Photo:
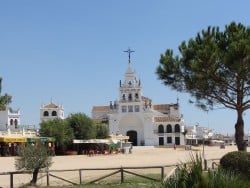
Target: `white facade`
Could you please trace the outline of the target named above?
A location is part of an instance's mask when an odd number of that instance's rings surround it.
[[[201,127],[197,125],[189,127],[186,127],[187,132],[186,135],[186,144],[199,144],[203,142],[203,140],[207,140],[216,138],[213,136],[215,136],[213,130],[210,129],[206,127]]]
[[[92,110],[92,118],[101,121],[108,122],[109,130],[109,134],[120,134],[129,136],[133,145],[145,145],[149,146],[166,145],[184,145],[184,137],[183,133],[184,129],[184,122],[179,111],[179,104],[167,104],[153,105],[152,100],[146,97],[142,96],[142,86],[140,80],[136,79],[135,73],[132,69],[131,64],[129,59],[127,71],[126,70],[124,80],[119,82],[119,100],[112,102],[111,101],[109,106],[94,106]]]
[[[51,100],[50,104],[44,105],[41,106],[40,111],[40,122],[44,121],[58,118],[60,119],[64,119],[64,110],[62,105],[58,105],[54,104]]]
[[[14,131],[19,129],[20,121],[20,112],[19,108],[18,110],[12,110],[11,108],[7,107],[6,106],[6,110],[2,111],[0,111],[0,131],[8,131],[6,130]]]

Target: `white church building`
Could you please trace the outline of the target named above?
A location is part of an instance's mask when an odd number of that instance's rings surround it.
[[[42,104],[40,108],[40,122],[44,121],[58,118],[60,119],[64,119],[64,109],[62,105],[58,105],[56,104],[51,101],[49,104]]]
[[[149,146],[160,146],[167,145],[171,146],[176,145],[184,145],[184,121],[181,116],[178,101],[174,104],[153,104],[153,101],[149,98],[142,95],[142,86],[141,81],[136,78],[135,72],[132,68],[130,60],[130,53],[134,51],[128,50],[129,58],[127,71],[126,69],[124,80],[119,82],[119,99],[113,102],[110,102],[110,106],[93,106],[92,111],[92,118],[97,121],[101,122],[105,122],[108,124],[109,134],[119,134],[129,136],[129,141],[131,141],[134,146],[142,145]]]

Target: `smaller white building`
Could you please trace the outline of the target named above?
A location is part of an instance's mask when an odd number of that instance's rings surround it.
[[[58,118],[60,119],[64,119],[64,109],[62,105],[57,105],[55,104],[51,101],[49,104],[45,105],[43,104],[40,109],[40,122],[44,121]]]
[[[195,144],[199,144],[203,143],[203,139],[204,140],[212,139],[214,136],[214,131],[206,127],[201,127],[197,125],[195,125],[193,126],[187,127],[186,130],[187,131],[185,136],[186,140],[186,144],[190,144],[191,145]]]
[[[20,110],[18,109],[19,110],[14,110],[8,107],[6,107],[6,110],[2,111],[0,111],[0,131],[8,131],[6,130],[14,131],[19,129],[20,121]]]

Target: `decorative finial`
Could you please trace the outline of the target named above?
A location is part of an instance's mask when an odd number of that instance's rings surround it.
[[[129,49],[123,52],[127,52],[129,57],[129,65],[131,61],[130,60],[130,54],[134,52],[136,51],[134,51],[129,48],[127,48]]]

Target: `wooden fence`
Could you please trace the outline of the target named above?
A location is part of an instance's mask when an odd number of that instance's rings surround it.
[[[127,167],[105,168],[85,168],[79,169],[57,170],[51,170],[41,171],[39,172],[40,176],[39,179],[46,178],[46,185],[50,187],[50,181],[51,177],[70,184],[74,185],[78,185],[91,183],[95,183],[99,181],[117,174],[119,175],[120,183],[124,183],[125,175],[126,174],[128,174],[136,176],[154,181],[161,181],[166,177],[164,176],[169,176],[169,174],[165,174],[165,168],[170,168],[174,169],[179,165],[165,165],[163,166],[154,166],[132,167]],[[22,174],[32,174],[32,172],[30,171],[16,171],[14,172],[8,172],[0,173],[0,176],[9,176],[9,180],[10,182],[9,186],[10,188],[14,188],[15,183],[14,180],[14,176]],[[111,171],[113,172],[98,177],[90,181],[84,180],[84,174],[88,171]],[[158,169],[159,171],[160,178],[155,178],[148,176],[143,173],[134,172],[132,171],[137,169],[141,170],[150,169]],[[77,181],[73,181],[61,176],[55,175],[61,172],[75,172],[79,175],[76,176],[78,180]],[[204,160],[204,165],[203,169],[206,170],[209,168],[213,169],[217,167],[218,162],[215,162],[219,160],[217,159],[212,159],[208,160]],[[1,188],[1,184],[0,187]]]
[[[39,172],[40,176],[39,179],[44,178],[46,178],[46,185],[49,186],[50,184],[50,178],[52,177],[67,183],[74,185],[78,185],[91,183],[95,183],[106,178],[114,175],[117,174],[120,176],[120,183],[124,183],[125,178],[125,174],[130,174],[136,176],[154,181],[161,181],[164,179],[165,173],[164,169],[167,167],[176,167],[176,165],[166,165],[164,166],[153,166],[133,167],[127,167],[107,168],[85,168],[79,169],[59,170],[53,170],[41,171]],[[88,182],[89,181],[84,181],[84,173],[88,171],[114,171],[112,172],[98,177]],[[32,172],[30,171],[16,171],[14,172],[8,172],[0,173],[0,177],[2,175],[9,176],[9,178],[10,183],[8,187],[13,188],[15,184],[14,180],[16,175],[25,174],[32,174]],[[137,173],[130,170],[135,170],[137,169],[141,169],[139,170],[146,169],[158,169],[159,171],[160,178],[159,179],[150,177],[150,176],[145,175],[142,173]],[[75,182],[59,176],[54,174],[57,173],[57,174],[60,172],[76,172],[78,177],[78,182]]]

